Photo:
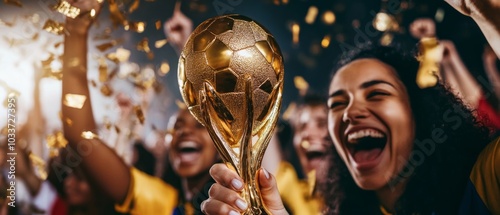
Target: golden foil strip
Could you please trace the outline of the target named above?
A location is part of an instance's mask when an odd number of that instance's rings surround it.
[[[33,166],[35,167],[39,177],[43,180],[45,180],[46,179],[48,175],[46,170],[45,169],[45,162],[43,159],[36,155],[30,152],[29,157]]]
[[[159,49],[160,48],[164,46],[164,45],[168,43],[168,40],[166,39],[161,39],[163,40],[159,40],[155,42],[155,48]]]
[[[135,107],[134,105],[134,111],[141,124],[144,124],[145,118],[144,114],[140,105],[136,105]]]
[[[137,22],[127,21],[125,25],[124,24],[124,29],[128,31],[129,30],[139,33],[145,32],[144,31],[146,26],[145,22]]]
[[[3,2],[7,4],[14,5],[12,6],[22,7],[23,5],[21,1],[19,0],[4,0]]]
[[[104,82],[108,81],[108,69],[107,64],[105,60],[106,59],[101,58],[100,60],[99,58],[99,69],[98,67],[99,73],[99,80],[100,82]]]
[[[95,139],[99,139],[99,136],[96,134],[90,131],[83,131],[81,134],[81,136],[82,138],[90,140]]]
[[[419,47],[420,55],[419,57],[420,65],[419,69],[417,73],[417,81],[416,79],[417,85],[421,88],[425,88],[432,87],[436,85],[439,79],[439,70],[440,62],[442,58],[443,47],[439,45],[439,41],[435,38],[424,37],[420,40]]]
[[[113,47],[119,43],[121,42],[117,40],[112,40],[112,41],[98,45],[96,47],[99,51],[103,52]]]
[[[86,98],[86,96],[85,95],[73,94],[66,94],[64,98],[63,104],[66,106],[73,108],[80,109],[82,108],[85,102]]]
[[[103,95],[108,97],[112,95],[113,94],[113,90],[112,89],[108,84],[105,84],[101,86],[100,90]]]
[[[307,81],[301,76],[295,76],[294,79],[294,84],[296,88],[300,91],[307,91],[309,87],[309,85]]]
[[[117,3],[116,0],[110,0],[108,1],[109,5],[110,17],[114,26],[116,27],[120,25],[125,25],[127,21],[126,20],[124,14],[121,12]]]
[[[64,135],[62,132],[58,131],[53,135],[49,135],[46,137],[47,145],[48,147],[53,148],[63,148],[67,146],[68,142],[64,137]]]
[[[148,58],[152,60],[154,57],[154,55],[149,46],[149,43],[148,38],[143,38],[137,45],[137,50],[142,51],[147,53]]]
[[[131,54],[132,53],[128,50],[123,48],[119,48],[115,51],[117,52],[107,54],[106,57],[108,59],[116,63],[124,62],[128,61],[129,58]]]
[[[128,12],[131,13],[132,13],[136,10],[137,10],[140,4],[140,0],[134,0],[134,2],[132,4],[129,8]]]
[[[53,20],[49,19],[45,22],[45,23],[43,27],[42,28],[46,31],[57,35],[61,35],[64,34],[65,28],[63,23],[59,23]]]
[[[155,26],[158,31],[160,28],[161,28],[162,24],[161,20],[157,20],[155,23]]]
[[[69,118],[65,118],[65,123],[69,126],[71,127],[73,125],[73,121]]]
[[[64,0],[60,1],[59,2],[54,8],[56,11],[66,16],[74,19],[75,18],[80,14],[80,9],[71,5],[71,4]]]
[[[291,102],[288,106],[286,110],[284,111],[283,115],[283,119],[286,120],[290,120],[293,115],[295,112],[297,108],[297,106],[295,102]]]

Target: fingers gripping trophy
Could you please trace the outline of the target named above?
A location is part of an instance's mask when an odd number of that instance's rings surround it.
[[[245,187],[242,195],[250,205],[244,214],[269,214],[262,203],[255,176],[261,165],[262,159],[278,119],[282,96],[284,72],[283,56],[273,36],[259,24],[247,17],[240,15],[225,15],[209,19],[200,24],[190,36],[181,54],[178,69],[178,78],[180,90],[184,100],[190,111],[208,130],[223,160],[239,174],[245,182]]]

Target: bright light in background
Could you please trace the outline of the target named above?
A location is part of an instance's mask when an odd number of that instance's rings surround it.
[[[323,13],[322,20],[325,24],[329,25],[333,24],[336,20],[335,14],[333,12],[328,10]]]

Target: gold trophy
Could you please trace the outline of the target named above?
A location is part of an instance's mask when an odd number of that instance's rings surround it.
[[[178,67],[178,77],[179,85],[182,96],[190,111],[208,130],[220,155],[226,164],[235,169],[245,182],[245,187],[242,195],[249,204],[248,209],[243,214],[269,214],[268,210],[263,206],[255,175],[261,164],[265,151],[273,133],[278,118],[281,105],[284,73],[283,56],[273,36],[259,24],[247,17],[240,15],[225,15],[209,19],[200,24],[190,36],[181,54]]]

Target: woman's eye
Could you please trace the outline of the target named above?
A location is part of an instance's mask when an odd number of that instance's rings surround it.
[[[368,98],[372,98],[376,97],[374,98],[381,96],[385,96],[389,95],[388,93],[380,91],[373,91],[369,93],[367,97]]]
[[[340,106],[345,105],[345,102],[339,102],[341,101],[337,102],[332,102],[329,107],[331,108],[329,109],[332,109]]]

